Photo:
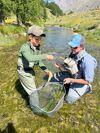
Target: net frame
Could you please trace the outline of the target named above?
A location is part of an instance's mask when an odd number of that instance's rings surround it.
[[[45,85],[45,87],[49,85],[57,85],[61,87],[63,89],[60,91],[63,91],[63,95],[62,96],[59,100],[58,102],[57,100],[57,103],[54,108],[50,111],[45,111],[44,109],[39,106],[39,103],[35,103],[33,97],[34,94],[36,97],[36,93],[37,95],[40,90],[41,92],[41,88],[42,90],[44,86],[42,86],[36,90],[32,92],[29,98],[30,98],[30,105],[33,111],[33,113],[41,115],[44,115],[42,114],[49,116],[49,117],[53,117],[54,114],[63,106],[65,94],[65,89],[64,85],[61,84],[57,82],[47,82]]]

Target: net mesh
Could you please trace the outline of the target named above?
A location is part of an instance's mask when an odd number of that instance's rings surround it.
[[[54,116],[52,115],[56,112],[63,106],[64,96],[65,95],[63,85],[56,83],[48,83],[44,86],[43,86],[32,93],[31,92],[30,99],[30,104],[34,113],[43,114],[47,114],[49,116]]]

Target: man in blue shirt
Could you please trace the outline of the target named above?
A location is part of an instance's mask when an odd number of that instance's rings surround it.
[[[68,103],[72,103],[81,98],[81,95],[82,97],[84,93],[92,91],[91,83],[93,82],[94,76],[94,72],[97,65],[97,63],[96,59],[89,54],[85,51],[85,39],[82,35],[78,34],[77,34],[73,36],[72,40],[68,43],[71,48],[71,52],[70,57],[74,59],[76,62],[78,67],[78,71],[74,77],[69,78],[65,78],[64,81],[65,86],[70,85],[69,90],[65,97],[65,99]]]

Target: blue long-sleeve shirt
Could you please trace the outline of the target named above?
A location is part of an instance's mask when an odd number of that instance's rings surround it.
[[[80,67],[78,75],[78,78],[83,78],[90,83],[93,82],[95,70],[97,66],[97,62],[96,59],[89,54],[85,51],[84,50],[82,57],[83,55],[82,60],[79,67]],[[80,58],[79,53],[77,56],[77,60],[81,60],[78,58]]]

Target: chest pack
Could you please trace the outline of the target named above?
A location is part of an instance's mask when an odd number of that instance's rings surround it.
[[[66,58],[64,61],[64,68],[68,71],[73,75],[77,73],[78,73],[79,69],[78,71],[78,66],[75,60],[71,58]]]
[[[56,61],[56,63],[60,68],[62,71],[67,71],[68,72],[73,76],[77,75],[80,71],[81,69],[81,65],[83,61],[84,57],[85,50],[82,50],[78,55],[71,53],[70,53],[69,57],[66,57],[65,59],[61,57],[60,59]]]

